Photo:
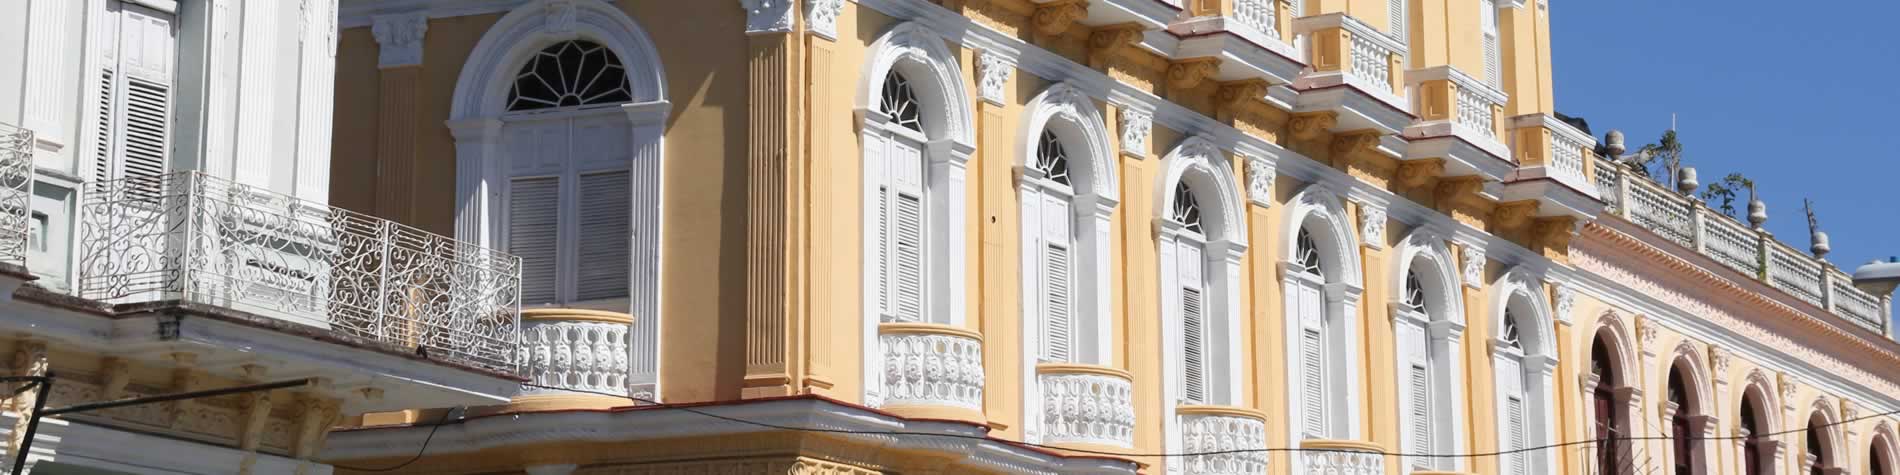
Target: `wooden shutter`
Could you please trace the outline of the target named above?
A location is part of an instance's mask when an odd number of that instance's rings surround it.
[[[1302,409],[1301,424],[1308,437],[1327,437],[1331,436],[1327,421],[1327,403],[1325,393],[1327,370],[1325,344],[1324,298],[1320,288],[1315,283],[1301,282],[1296,285],[1296,306],[1302,329],[1300,343],[1300,385]]]
[[[1402,44],[1408,44],[1406,33],[1407,19],[1407,7],[1406,3],[1410,0],[1388,0],[1389,26],[1388,34],[1392,37],[1396,39]]]
[[[521,286],[521,304],[526,305],[557,303],[556,281],[559,217],[559,180],[553,177],[513,178],[509,188],[508,227],[508,252],[522,259]]]
[[[902,139],[892,140],[887,168],[891,173],[891,209],[886,231],[889,235],[891,256],[887,262],[893,282],[892,293],[894,320],[906,322],[926,322],[925,311],[925,215],[922,182],[922,157],[918,146]]]
[[[1506,450],[1512,452],[1505,455],[1509,466],[1506,473],[1510,475],[1527,475],[1529,471],[1529,453],[1522,450],[1528,447],[1527,434],[1527,417],[1523,398],[1516,396],[1508,397],[1505,410],[1507,411],[1506,430]]]
[[[579,235],[577,255],[576,301],[627,297],[629,293],[631,261],[631,180],[629,172],[619,171],[581,176],[578,182],[578,200]]]
[[[129,178],[152,179],[165,173],[169,154],[176,37],[172,15],[140,6],[109,2],[105,24],[108,29],[101,64],[96,143],[94,178],[102,180]],[[145,191],[155,193],[157,183],[145,182]]]
[[[1043,357],[1053,362],[1074,362],[1077,324],[1074,308],[1074,263],[1070,208],[1066,197],[1048,193],[1039,199],[1040,235],[1042,243],[1041,296],[1044,328],[1043,339],[1044,348]]]
[[[1494,0],[1480,0],[1481,14],[1482,42],[1486,82],[1493,87],[1501,87],[1502,81],[1501,49],[1496,5]]]
[[[1182,309],[1184,345],[1183,378],[1183,397],[1188,404],[1207,404],[1207,365],[1204,305],[1203,297],[1200,290],[1193,288],[1184,288],[1182,292]]]
[[[1415,363],[1409,366],[1408,382],[1409,402],[1408,449],[1410,453],[1419,454],[1432,453],[1430,382],[1428,367],[1422,364]],[[1426,457],[1412,457],[1413,467],[1421,469],[1431,469],[1434,464],[1434,459]]]

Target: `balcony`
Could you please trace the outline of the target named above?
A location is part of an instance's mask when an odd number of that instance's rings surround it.
[[[1090,365],[1044,363],[1036,366],[1043,419],[1041,440],[1046,444],[1089,449],[1124,449],[1132,447],[1135,417],[1132,395],[1132,378],[1126,371]]]
[[[527,387],[514,400],[514,406],[532,405],[541,408],[611,407],[634,404],[629,398],[629,359],[633,317],[622,313],[574,309],[532,309],[521,311],[523,360],[529,378],[535,384],[559,389]],[[620,397],[603,396],[598,393],[612,394]]]
[[[1304,468],[1303,473],[1353,475],[1376,475],[1385,473],[1383,449],[1372,443],[1356,441],[1309,439],[1301,442],[1301,457]]]
[[[1227,452],[1218,454],[1189,456],[1178,459],[1184,466],[1186,473],[1200,475],[1257,474],[1266,472],[1269,459],[1265,451],[1266,445],[1265,415],[1258,411],[1238,407],[1188,405],[1176,407],[1176,413],[1181,427],[1182,451],[1188,453]]]
[[[29,215],[34,172],[33,155],[35,136],[33,131],[0,122],[0,263],[23,267],[26,263],[26,254],[33,239],[30,233],[32,227]]]
[[[78,296],[120,306],[180,302],[241,312],[246,320],[264,319],[322,331],[432,360],[502,374],[516,374],[520,336],[518,316],[519,259],[388,221],[190,172],[89,183],[77,220],[81,232]]]
[[[985,422],[982,413],[984,378],[981,336],[977,333],[948,325],[924,323],[881,323],[878,328],[883,370],[880,376],[881,400],[868,401],[871,405],[904,417]]]
[[[1307,36],[1308,63],[1314,70],[1293,83],[1301,92],[1298,110],[1304,112],[1331,110],[1338,113],[1336,131],[1375,129],[1383,134],[1399,133],[1413,121],[1404,96],[1402,66],[1407,50],[1399,41],[1356,19],[1340,12],[1299,18],[1293,22],[1296,34]]]
[[[1585,158],[1594,156],[1595,139],[1548,114],[1530,114],[1512,118],[1511,145],[1518,167],[1494,192],[1502,202],[1533,200],[1539,201],[1537,216],[1568,216],[1584,220],[1592,219],[1602,210],[1603,204],[1593,178],[1595,163]]]
[[[1206,78],[1216,82],[1262,80],[1273,86],[1292,85],[1306,65],[1298,59],[1303,57],[1285,32],[1291,28],[1291,17],[1281,8],[1283,0],[1225,0],[1206,4],[1212,8],[1218,8],[1220,14],[1189,17],[1168,25],[1168,31],[1178,39],[1169,55],[1176,60],[1212,60],[1213,71]],[[1273,87],[1264,96],[1253,98],[1290,106],[1296,98],[1293,91],[1284,87]]]
[[[1695,251],[1730,269],[1743,274],[1876,333],[1885,333],[1886,325],[1879,298],[1854,286],[1851,276],[1822,259],[1813,257],[1777,240],[1763,229],[1752,229],[1710,208],[1699,200],[1668,189],[1648,178],[1630,173],[1622,166],[1600,158],[1594,158],[1596,188],[1601,188],[1607,211],[1662,238]]]
[[[1503,180],[1516,168],[1504,139],[1503,110],[1509,98],[1506,94],[1450,66],[1441,66],[1407,72],[1406,76],[1416,102],[1415,108],[1421,120],[1406,128],[1403,133],[1410,142],[1405,160],[1444,159],[1445,176],[1479,176],[1488,182]]]

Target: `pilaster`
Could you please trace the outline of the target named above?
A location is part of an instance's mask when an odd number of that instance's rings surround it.
[[[979,219],[977,262],[972,276],[1016,275],[1022,254],[1021,210],[1015,186],[1017,180],[1015,139],[1017,126],[1010,104],[1015,104],[1016,58],[994,51],[975,51],[976,81],[978,85],[977,126],[978,153],[971,167],[976,173],[976,208],[980,215],[995,219]],[[1021,438],[1024,432],[1028,416],[1020,392],[1035,376],[1024,374],[1024,365],[1014,363],[1032,357],[1028,348],[1010,344],[986,344],[982,347],[986,363],[984,413],[996,434]],[[1022,341],[1021,303],[1024,296],[1016,279],[976,279],[971,285],[980,295],[974,302],[981,306],[975,314],[976,328],[985,338],[1000,341]],[[1048,10],[1038,9],[1038,16]]]
[[[822,278],[843,272],[834,265],[841,260],[854,262],[857,252],[844,246],[816,246],[809,243],[833,242],[826,233],[853,228],[843,223],[856,221],[856,205],[844,205],[855,197],[856,186],[830,186],[826,180],[848,180],[839,173],[817,173],[834,167],[828,160],[837,160],[855,168],[859,152],[847,142],[834,142],[832,138],[849,132],[849,125],[839,121],[808,120],[803,122],[807,149],[799,180],[804,186],[794,191],[801,194],[788,208],[800,212],[800,234],[805,244],[791,251],[799,259],[798,274],[808,302],[806,307],[804,392],[836,396],[832,391],[840,374],[851,374],[837,369],[837,355],[850,353],[838,345],[858,330],[860,316],[843,308],[855,308],[850,297],[839,297],[839,285],[822,285]],[[806,75],[810,84],[828,84],[855,79],[856,67],[834,67],[836,53],[837,17],[843,7],[843,0],[807,0],[805,17],[809,34],[804,36]],[[848,92],[842,94],[834,87],[808,87],[805,117],[836,117],[850,113],[837,106],[849,101]]]
[[[234,162],[235,172],[233,178],[238,183],[284,192],[289,189],[272,187],[273,174],[292,173],[290,169],[274,170],[282,161],[276,147],[278,139],[273,128],[264,125],[281,120],[278,89],[290,83],[278,75],[280,55],[276,44],[281,38],[278,9],[288,6],[288,2],[244,2],[242,9],[242,40],[239,46],[237,92],[238,96]]]
[[[1399,447],[1399,425],[1377,421],[1399,421],[1398,411],[1399,379],[1391,306],[1379,304],[1359,305],[1362,310],[1360,327],[1364,333],[1358,338],[1364,346],[1361,364],[1365,375],[1363,406],[1359,410],[1365,425],[1360,429],[1366,439],[1382,447]],[[1363,302],[1390,302],[1398,289],[1389,288],[1389,279],[1372,277],[1383,274],[1387,266],[1386,226],[1388,219],[1384,203],[1360,200],[1353,200],[1352,205],[1357,222],[1359,249],[1365,274]]]
[[[803,94],[804,72],[803,41],[790,22],[796,7],[788,2],[771,1],[748,7],[749,11],[779,9],[752,20],[775,19],[771,22],[748,22],[749,51],[747,66],[747,210],[745,375],[744,398],[790,395],[800,391],[798,363],[789,357],[803,341],[805,298],[802,268],[805,257],[787,250],[804,248],[803,210],[797,205],[804,202],[802,181],[806,177],[802,119]]]
[[[320,203],[328,204],[333,113],[334,107],[336,38],[337,34],[337,0],[304,0],[300,3],[302,12],[302,34],[300,38],[300,68],[297,145],[295,185],[292,191],[296,197]]]
[[[427,18],[423,11],[380,15],[373,18],[372,32],[379,46],[379,63],[377,163],[375,211],[378,216],[407,224],[414,224],[413,208],[415,197],[415,163],[417,159],[417,106],[423,57],[424,38],[427,28]]]

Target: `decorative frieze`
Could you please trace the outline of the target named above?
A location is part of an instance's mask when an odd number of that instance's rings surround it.
[[[991,51],[984,51],[979,55],[978,70],[978,91],[981,99],[996,105],[1003,105],[1005,101],[1005,89],[1016,67],[1013,59]]]
[[[427,28],[427,16],[423,11],[377,15],[373,17],[372,33],[379,47],[379,68],[388,68],[421,65],[423,60],[423,42]]]
[[[1151,132],[1152,122],[1152,117],[1150,113],[1124,106],[1120,108],[1119,119],[1119,129],[1122,153],[1138,159],[1146,156],[1148,148],[1147,142]]]

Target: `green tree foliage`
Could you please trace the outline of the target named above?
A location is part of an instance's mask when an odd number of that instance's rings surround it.
[[[1697,195],[1705,202],[1720,210],[1731,218],[1738,219],[1737,211],[1734,205],[1738,192],[1746,189],[1749,193],[1749,199],[1753,199],[1755,195],[1755,182],[1739,173],[1730,173],[1720,180],[1708,183]]]

